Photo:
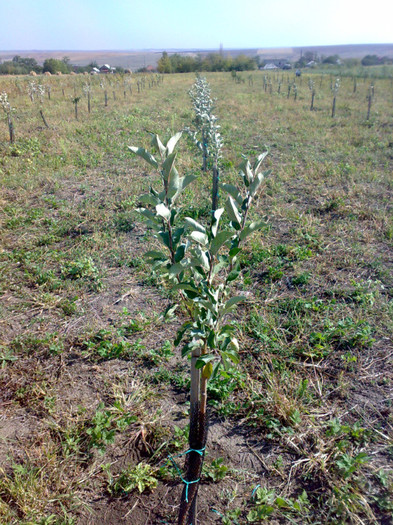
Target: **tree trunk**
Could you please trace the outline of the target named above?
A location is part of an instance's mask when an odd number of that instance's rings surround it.
[[[314,109],[314,100],[315,94],[313,90],[312,94],[311,101],[310,111],[313,111]]]
[[[219,171],[216,161],[213,167],[213,174],[212,195],[212,211],[214,212],[218,207],[218,191],[219,175]]]
[[[15,141],[15,136],[13,123],[10,115],[8,113],[8,122],[9,132],[10,142],[12,145]]]
[[[108,98],[107,91],[105,91],[104,95],[105,103],[105,107],[109,106],[108,105]]]
[[[336,101],[336,97],[335,96],[333,97],[332,112],[331,117],[334,118],[335,116]]]
[[[368,105],[367,116],[367,120],[369,120],[370,116],[371,106],[372,98],[371,93],[370,93],[367,98],[368,98]]]
[[[206,137],[204,132],[202,132],[202,147],[203,159],[203,163],[202,168],[203,172],[206,172],[207,170],[207,150]]]
[[[88,112],[90,115],[91,109],[91,96],[89,91],[88,96]]]
[[[48,128],[49,128],[49,126],[47,122],[43,113],[43,112],[42,108],[40,111],[40,115],[43,121],[44,125]]]
[[[189,451],[186,456],[186,470],[185,481],[188,482],[183,489],[178,517],[178,525],[197,525],[197,496],[204,458],[204,449],[206,444],[208,427],[207,423],[206,402],[207,380],[201,376],[200,370],[195,368],[196,362],[200,355],[199,350],[192,354],[191,363],[191,387],[190,420],[189,447]]]

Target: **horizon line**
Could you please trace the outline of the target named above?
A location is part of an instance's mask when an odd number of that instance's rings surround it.
[[[175,51],[209,51],[220,50],[220,46],[216,47],[199,47],[181,48],[175,47],[143,48],[128,48],[106,49],[102,48],[92,49],[30,49],[0,49],[0,53],[7,52],[90,52],[152,52]],[[264,46],[252,47],[223,47],[224,50],[243,50],[276,49],[286,49],[290,48],[295,49],[325,47],[363,46],[374,46],[393,45],[393,42],[376,43],[374,42],[365,43],[335,44],[301,45]]]

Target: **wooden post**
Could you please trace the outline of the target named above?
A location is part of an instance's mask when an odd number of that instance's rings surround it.
[[[219,175],[219,171],[218,166],[216,160],[215,162],[215,166],[214,164],[213,169],[212,200],[212,211],[214,212],[218,207],[218,191]]]
[[[9,134],[10,139],[10,143],[13,144],[15,141],[15,136],[13,123],[10,114],[7,115],[8,120]]]
[[[41,108],[40,113],[40,114],[45,126],[48,128],[49,128],[49,126],[47,122],[43,113],[43,111]]]
[[[314,109],[314,101],[315,93],[313,89],[312,93],[311,102],[310,111],[313,111]]]
[[[371,88],[367,97],[368,101],[367,117],[366,120],[369,120],[370,116],[371,106],[372,101]]]

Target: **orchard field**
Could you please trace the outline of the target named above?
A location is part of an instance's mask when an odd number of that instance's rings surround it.
[[[0,524],[91,525],[175,523],[183,483],[169,458],[187,451],[189,364],[173,343],[183,315],[180,309],[170,323],[159,314],[175,301],[177,295],[146,263],[143,254],[158,244],[138,213],[139,197],[159,175],[131,153],[127,146],[150,147],[150,131],[166,139],[193,123],[194,116],[188,92],[196,78],[193,74],[120,77],[116,76],[0,77],[0,92],[7,92],[15,138],[10,144],[6,112],[0,106]],[[342,77],[336,89],[335,117],[331,116],[336,77],[314,72],[295,79],[294,72],[207,73],[224,144],[220,168],[220,182],[237,184],[237,168],[244,154],[251,159],[268,149],[265,165],[271,172],[251,213],[264,226],[249,239],[240,260],[242,274],[233,287],[248,298],[233,314],[241,361],[229,374],[208,381],[210,427],[199,493],[198,514],[200,524],[292,523],[305,524],[389,524],[393,515],[393,304],[393,88],[391,78]],[[198,176],[181,201],[184,215],[206,224],[210,215],[211,174],[201,172],[201,154],[184,133],[178,145],[178,173]],[[184,455],[175,459],[182,470]]]

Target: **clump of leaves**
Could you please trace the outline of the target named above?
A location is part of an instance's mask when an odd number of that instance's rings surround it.
[[[69,279],[73,280],[82,279],[88,281],[90,286],[93,291],[100,291],[103,287],[99,271],[91,257],[85,257],[83,258],[67,262],[61,267],[61,275],[63,279]]]
[[[158,482],[156,470],[147,463],[141,462],[135,466],[129,467],[121,472],[119,476],[115,479],[110,476],[108,489],[111,494],[116,495],[120,495],[129,493],[137,489],[140,494],[146,491],[153,491],[157,486]]]
[[[205,479],[209,480],[215,483],[222,480],[228,472],[228,467],[224,463],[224,458],[217,458],[212,460],[210,464],[206,463],[203,466],[202,473]]]

